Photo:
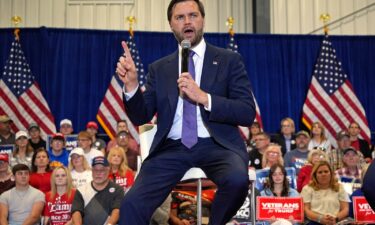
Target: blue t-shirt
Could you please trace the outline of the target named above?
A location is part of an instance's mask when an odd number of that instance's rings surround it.
[[[50,164],[51,167],[55,168],[61,165],[61,164],[65,166],[66,167],[68,166],[68,162],[69,154],[64,148],[62,151],[62,154],[58,156],[55,156],[52,152],[52,150],[48,152],[49,156]]]

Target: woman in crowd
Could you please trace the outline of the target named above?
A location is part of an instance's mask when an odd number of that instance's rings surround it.
[[[325,134],[325,129],[321,122],[314,122],[312,125],[312,127],[310,133],[311,139],[309,143],[308,148],[309,150],[314,149],[320,149],[326,152],[331,150],[331,144]]]
[[[323,151],[319,149],[313,149],[315,150],[310,150],[310,151],[307,158],[307,163],[301,168],[297,178],[297,192],[301,192],[303,187],[305,186],[310,182],[311,178],[311,173],[314,166],[315,165],[319,162],[323,160],[328,161],[328,159],[327,154]]]
[[[273,166],[271,165],[277,164],[284,165],[284,161],[282,155],[281,148],[279,145],[275,144],[270,144],[265,151],[262,158],[262,168],[264,169],[268,169]]]
[[[76,190],[74,189],[72,183],[72,179],[69,170],[63,166],[55,168],[51,176],[51,191],[46,193],[45,199],[44,218],[44,225],[72,225],[71,216],[71,209]]]
[[[92,172],[90,167],[85,157],[84,156],[84,152],[82,148],[76,147],[78,148],[73,149],[70,154],[69,156],[70,158],[68,167],[72,177],[73,185],[76,189],[92,181]]]
[[[248,151],[249,151],[255,148],[255,142],[254,140],[255,136],[261,132],[262,132],[262,130],[259,123],[255,121],[251,126],[249,130],[249,138],[246,140],[248,140],[246,144],[247,144],[247,147]]]
[[[305,215],[310,220],[309,224],[325,224],[332,225],[344,219],[348,216],[349,208],[349,198],[341,184],[339,184],[328,162],[326,161],[321,161],[315,165],[312,171],[311,182],[306,186],[302,190],[301,196],[303,197]]]
[[[34,151],[30,144],[29,143],[28,139],[28,135],[26,131],[18,131],[15,136],[15,149],[14,149],[10,163],[11,167],[12,167],[18,164],[24,164],[31,168],[32,163],[32,159]]]
[[[127,160],[124,150],[120,147],[114,147],[110,149],[110,150],[107,158],[110,165],[110,168],[109,179],[113,181],[117,184],[123,187],[125,194],[133,184],[134,182],[134,172],[128,167]]]
[[[52,173],[51,169],[50,169],[48,152],[43,148],[38,148],[40,149],[37,149],[33,156],[32,161],[31,173],[30,178],[30,182],[29,180],[30,185],[37,189],[38,189],[44,193],[47,193],[51,188],[50,179],[51,181],[51,173]]]

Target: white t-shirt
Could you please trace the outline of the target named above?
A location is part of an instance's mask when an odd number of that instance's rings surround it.
[[[85,157],[90,167],[91,167],[92,162],[93,158],[97,157],[98,156],[103,156],[103,153],[100,151],[96,149],[92,148],[91,149],[88,153],[84,153],[84,157]]]
[[[92,177],[92,171],[90,170],[86,170],[82,172],[77,172],[76,170],[72,170],[71,173],[72,178],[73,182],[73,186],[78,189],[80,187],[84,186],[86,184],[91,182],[93,178]]]

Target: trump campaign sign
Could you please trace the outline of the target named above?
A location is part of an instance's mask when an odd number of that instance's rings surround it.
[[[269,220],[273,217],[276,219],[285,219],[289,220],[292,216],[295,222],[303,222],[304,217],[303,202],[301,197],[273,197],[258,196],[257,199],[257,220]]]
[[[356,222],[367,223],[375,223],[375,213],[370,206],[365,198],[366,197],[359,196],[357,197],[353,197],[353,206],[354,218]]]

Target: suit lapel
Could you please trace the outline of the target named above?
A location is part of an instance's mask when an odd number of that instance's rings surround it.
[[[166,67],[166,76],[167,78],[165,87],[169,89],[167,90],[168,94],[168,97],[171,111],[172,111],[173,115],[175,112],[178,99],[178,92],[179,92],[177,84],[177,80],[179,75],[178,66],[179,66],[178,59],[178,51],[177,51],[171,55],[168,59],[168,61]]]
[[[211,45],[207,43],[206,51],[205,53],[203,67],[200,88],[205,91],[208,92],[210,91],[211,87],[214,83],[216,77],[219,64],[219,59],[218,52]]]

